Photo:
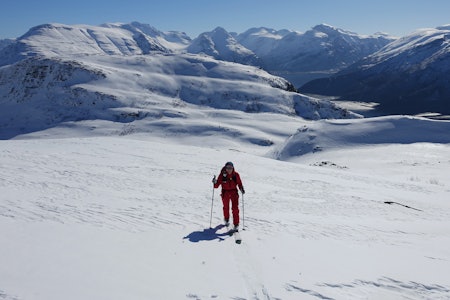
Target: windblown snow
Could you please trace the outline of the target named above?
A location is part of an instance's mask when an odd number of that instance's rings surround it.
[[[161,32],[140,23],[122,24],[111,23],[99,27],[52,24],[37,27],[2,50],[0,73],[0,290],[0,299],[8,300],[235,299],[450,299],[450,122],[406,116],[392,116],[365,119],[335,105],[296,93],[287,81],[252,66],[223,61],[201,54],[183,53],[182,49],[190,43],[184,34],[173,32]],[[244,183],[246,194],[240,196],[240,232],[243,242],[238,246],[223,226],[220,190],[213,190],[211,181],[227,160],[233,162]],[[265,35],[283,35],[287,32],[266,31]]]

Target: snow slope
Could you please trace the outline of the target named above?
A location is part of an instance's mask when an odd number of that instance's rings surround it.
[[[352,147],[396,144],[437,143],[447,144],[450,143],[450,122],[443,122],[422,118],[406,116],[392,116],[388,117],[381,117],[357,120],[324,120],[305,125],[299,128],[296,133],[287,139],[274,153],[275,158],[283,160],[293,160],[304,155],[323,151],[327,152],[331,150],[344,149]]]
[[[2,299],[99,299],[411,299],[446,299],[450,297],[450,255],[449,186],[450,148],[448,144],[424,143],[341,149],[340,155],[328,152],[342,168],[308,157],[311,164],[282,162],[251,153],[261,146],[241,149],[236,143],[217,147],[217,138],[212,137],[195,146],[188,146],[176,137],[159,138],[151,135],[133,135],[126,137],[39,139],[0,141],[0,266],[0,294]],[[221,210],[217,190],[214,195],[213,228],[209,229],[212,190],[210,181],[224,162],[232,159],[243,179],[247,192],[244,199],[245,229],[241,232],[244,244],[236,245],[221,226]],[[370,123],[359,125],[361,135],[370,134]],[[383,203],[392,201],[409,206],[391,205]]]

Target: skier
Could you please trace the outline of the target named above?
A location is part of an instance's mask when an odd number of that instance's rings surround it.
[[[234,166],[232,162],[227,162],[221,171],[217,179],[214,176],[213,180],[214,188],[218,188],[222,184],[222,191],[221,195],[223,204],[223,210],[225,225],[229,227],[230,210],[230,200],[232,205],[232,213],[233,219],[234,231],[238,231],[239,223],[239,199],[238,188],[245,195],[245,191],[239,174],[234,170]]]

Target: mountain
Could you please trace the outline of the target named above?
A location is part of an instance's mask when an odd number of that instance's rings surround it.
[[[263,68],[270,72],[284,77],[298,87],[312,79],[324,77],[337,72],[367,56],[375,52],[395,39],[384,34],[377,34],[370,36],[360,35],[325,24],[321,24],[304,33],[293,31],[276,31],[269,29],[253,29],[239,36],[238,41],[254,52],[261,58]]]
[[[176,34],[172,32],[166,33],[157,30],[150,26],[135,22],[130,24],[107,24],[100,26],[78,25],[50,24],[45,24],[32,28],[24,35],[8,46],[4,48],[0,57],[0,66],[13,63],[30,56],[60,57],[67,57],[93,55],[141,55],[156,51],[168,53],[171,53],[180,48],[185,46],[191,41],[187,35],[180,33]]]
[[[97,119],[121,124],[133,122],[155,122],[164,117],[175,122],[183,120],[187,131],[189,122],[198,118],[198,111],[212,109],[223,109],[254,113],[264,112],[315,119],[322,118],[348,118],[357,116],[326,101],[322,101],[296,93],[290,83],[283,79],[269,74],[259,68],[217,60],[208,56],[184,53],[168,47],[169,41],[165,43],[167,35],[160,33],[149,27],[134,24],[108,25],[98,27],[81,25],[73,26],[57,24],[48,24],[36,27],[0,52],[3,67],[0,70],[0,138],[10,138],[20,134],[51,128],[67,122],[78,122]],[[183,40],[178,38],[172,33],[170,43],[183,44]],[[215,124],[212,130],[222,131],[223,125]]]
[[[423,29],[401,38],[337,74],[329,78],[315,80],[303,86],[301,92],[338,96],[351,100],[376,102],[380,103],[380,109],[387,113],[407,113],[438,112],[446,114],[450,114],[450,82],[448,76],[450,69],[450,26],[446,25],[433,29]]]
[[[67,52],[83,55],[99,54],[118,55],[139,55],[157,51],[169,53],[184,51],[195,54],[203,53],[216,59],[261,67],[273,74],[281,76],[290,81],[297,87],[309,80],[335,73],[369,54],[373,53],[394,39],[382,34],[371,36],[363,36],[324,24],[319,25],[304,33],[287,30],[276,30],[268,28],[252,28],[241,34],[232,35],[222,28],[218,27],[212,31],[203,33],[193,40],[184,33],[178,32],[162,32],[149,25],[134,22],[129,24],[117,23],[111,23],[100,26],[49,24],[38,26],[30,30],[20,41],[28,41],[28,46],[33,45],[42,52],[47,48],[46,40],[33,38],[40,35],[54,39],[61,38],[61,43],[66,44],[59,52],[53,54],[59,57]],[[0,65],[19,60],[25,56],[18,54],[27,52],[20,42],[0,58]],[[55,49],[47,49],[47,56]]]
[[[187,53],[200,54],[200,53],[205,54],[215,58],[215,59],[239,63],[249,65],[253,65],[258,66],[260,63],[258,57],[250,50],[241,45],[233,36],[224,29],[220,27],[218,27],[210,32],[206,32],[201,34],[196,38],[192,42],[187,48]]]
[[[298,71],[335,71],[340,70],[349,65],[358,61],[366,56],[375,52],[394,40],[385,35],[363,36],[327,25],[323,24],[316,26],[310,30],[304,33],[292,32],[280,39],[276,46],[264,59],[269,70]]]

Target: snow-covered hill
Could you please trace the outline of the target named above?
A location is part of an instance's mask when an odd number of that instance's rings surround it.
[[[355,120],[324,120],[305,125],[297,130],[297,132],[290,137],[274,151],[274,157],[283,160],[295,160],[307,154],[315,154],[312,156],[318,156],[321,152],[325,152],[325,157],[328,151],[334,151],[353,147],[357,147],[362,145],[366,147],[387,144],[404,144],[427,143],[450,144],[450,122],[441,122],[422,118],[403,116],[392,116]]]
[[[233,36],[224,29],[219,27],[210,32],[201,33],[187,48],[188,53],[201,54],[205,54],[220,60],[228,61],[257,66],[261,64],[257,56],[250,50],[239,44]]]
[[[310,93],[340,96],[347,99],[381,103],[381,109],[389,113],[410,113],[431,112],[450,113],[450,83],[448,76],[450,69],[450,26],[442,26],[435,29],[427,29],[419,30],[388,45],[379,51],[330,78],[314,81],[303,86],[301,90]]]
[[[133,23],[128,25],[112,24],[96,27],[80,25],[74,27],[55,24],[36,27],[0,52],[4,64],[0,71],[0,137],[5,138],[51,127],[67,122],[99,119],[113,122],[126,123],[138,120],[157,121],[164,117],[177,121],[197,119],[196,113],[203,108],[228,109],[253,113],[267,112],[313,119],[351,117],[355,115],[326,101],[321,101],[295,93],[291,84],[282,78],[273,76],[255,67],[221,61],[208,56],[178,53],[169,43],[184,44],[187,40],[174,33],[167,39],[168,34],[157,32],[150,27]],[[138,35],[153,46],[139,40]],[[219,131],[221,125],[215,124]]]

